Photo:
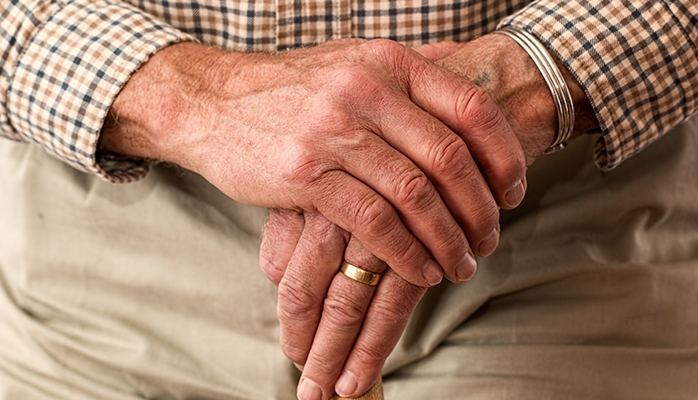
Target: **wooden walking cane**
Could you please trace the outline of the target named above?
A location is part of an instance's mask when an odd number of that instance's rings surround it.
[[[360,396],[355,398],[350,398],[356,400],[384,400],[383,387],[382,382],[382,378],[379,376],[378,380],[374,383],[372,387],[364,394]],[[350,399],[336,395],[330,400]]]

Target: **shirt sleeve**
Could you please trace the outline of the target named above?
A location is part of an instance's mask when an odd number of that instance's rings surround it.
[[[698,82],[698,0],[539,0],[531,3],[524,9],[503,21],[499,26],[516,25],[537,36],[566,66],[575,76],[588,95],[601,127],[602,135],[596,147],[595,159],[601,169],[610,170],[629,157],[638,152],[670,129],[696,112]]]
[[[112,182],[125,182],[141,178],[149,169],[148,161],[108,156],[97,160],[97,143],[103,122],[113,101],[128,78],[158,49],[173,43],[192,39],[186,35],[127,4],[117,1],[75,0],[71,1],[41,0],[0,0],[0,131],[0,135],[19,141],[35,143],[51,154],[81,170],[99,175]]]

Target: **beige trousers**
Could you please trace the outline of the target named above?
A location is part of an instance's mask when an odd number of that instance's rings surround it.
[[[279,350],[275,287],[258,270],[258,244],[265,211],[232,202],[193,173],[159,165],[144,181],[119,187],[70,169],[31,146],[1,141],[0,146],[0,399],[294,399],[297,373]],[[443,284],[429,291],[384,370],[386,399],[698,399],[698,119],[693,119],[608,174],[592,165],[592,138],[578,139],[566,151],[542,158],[529,170],[529,192],[521,208],[503,214],[501,245],[494,255],[480,260],[477,276],[464,285]]]

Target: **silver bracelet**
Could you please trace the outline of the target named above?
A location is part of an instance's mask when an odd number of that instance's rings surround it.
[[[574,125],[575,117],[573,102],[569,89],[561,73],[552,57],[545,48],[533,35],[519,27],[512,26],[508,26],[494,32],[508,36],[517,42],[528,54],[532,59],[542,75],[551,92],[556,107],[558,119],[558,132],[556,138],[549,148],[542,153],[547,154],[551,153],[564,149],[567,141],[570,137],[572,133]]]

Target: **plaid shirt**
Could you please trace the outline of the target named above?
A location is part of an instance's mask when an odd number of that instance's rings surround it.
[[[689,0],[386,0],[0,0],[0,134],[12,139],[35,143],[71,165],[118,183],[137,179],[148,170],[148,162],[107,157],[97,160],[96,148],[102,123],[114,98],[131,74],[158,49],[174,42],[192,40],[236,51],[279,51],[346,37],[389,38],[410,45],[447,40],[465,41],[493,30],[498,24],[521,26],[535,35],[572,71],[588,94],[603,130],[594,156],[601,169],[611,169],[696,112],[698,84],[698,0]]]

